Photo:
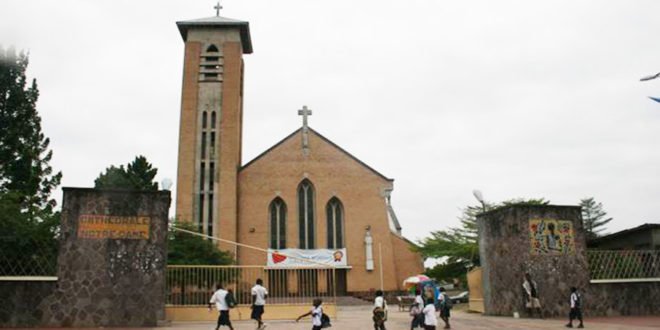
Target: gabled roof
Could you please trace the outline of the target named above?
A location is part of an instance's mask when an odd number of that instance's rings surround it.
[[[588,244],[596,244],[623,236],[633,233],[646,230],[660,229],[660,223],[647,223],[642,225],[624,230],[590,240]]]
[[[308,129],[311,131],[324,141],[334,147],[338,150],[357,162],[364,167],[378,176],[388,181],[394,181],[394,179],[389,178],[380,173],[357,158],[330,140],[311,128]],[[240,171],[245,169],[270,152],[279,146],[302,130],[302,128],[299,128],[275,144],[241,167]]]
[[[186,41],[189,28],[202,27],[217,27],[238,28],[240,31],[241,40],[244,54],[250,54],[253,52],[249,28],[249,22],[218,16],[211,16],[213,17],[202,18],[176,22],[182,37],[184,41]]]

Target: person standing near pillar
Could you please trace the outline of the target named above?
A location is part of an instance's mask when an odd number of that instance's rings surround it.
[[[533,281],[529,273],[525,273],[524,277],[524,281],[522,285],[524,293],[525,307],[529,315],[532,316],[535,310],[538,311],[539,318],[543,318],[541,306],[538,293],[538,287],[535,281]]]

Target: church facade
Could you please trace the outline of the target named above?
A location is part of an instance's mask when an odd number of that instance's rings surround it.
[[[221,249],[231,251],[239,264],[266,266],[274,274],[285,269],[314,266],[301,261],[311,258],[336,266],[337,293],[363,292],[381,288],[390,291],[402,289],[402,280],[424,271],[421,256],[411,250],[413,244],[401,235],[401,227],[390,202],[393,181],[367,165],[307,125],[307,118],[312,112],[304,106],[298,113],[304,117],[303,126],[249,162],[242,163],[243,55],[253,52],[248,22],[218,16],[177,23],[185,44],[178,161],[176,213],[177,219],[195,224],[200,232],[229,241],[255,247],[259,250],[229,243],[219,243]],[[299,256],[298,263],[292,255]]]

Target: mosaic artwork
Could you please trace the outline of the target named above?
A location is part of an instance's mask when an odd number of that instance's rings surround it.
[[[549,219],[533,219],[529,221],[529,232],[531,247],[531,255],[552,255],[575,254],[575,239],[572,221]]]

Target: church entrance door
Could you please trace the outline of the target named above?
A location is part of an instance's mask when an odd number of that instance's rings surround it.
[[[332,292],[338,296],[345,296],[347,293],[347,276],[346,269],[334,269],[334,275],[327,277],[327,287],[330,288],[330,292]]]

